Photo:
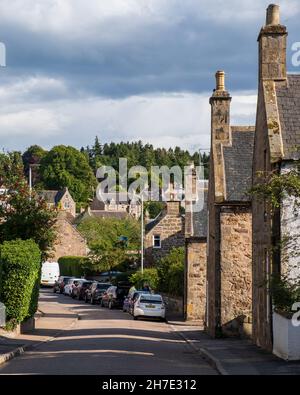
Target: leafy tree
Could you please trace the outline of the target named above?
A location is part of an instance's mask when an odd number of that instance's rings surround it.
[[[40,164],[41,161],[46,154],[47,152],[41,147],[37,145],[32,145],[23,153],[22,157],[24,168],[25,174],[28,178],[29,170],[29,166],[32,164]]]
[[[138,222],[131,218],[120,220],[113,218],[90,218],[82,221],[78,226],[78,230],[86,237],[91,253],[90,255],[93,263],[94,270],[106,271],[110,271],[119,267],[124,263],[134,259],[140,247],[140,231]]]
[[[20,153],[15,151],[16,152],[4,153],[0,153],[0,186],[6,184],[6,186],[11,182],[23,176],[24,169],[23,166],[22,158]]]
[[[170,252],[166,257],[162,258],[158,264],[157,268],[159,279],[159,289],[170,294],[179,296],[183,295],[184,274],[185,248],[173,248]]]
[[[159,284],[159,280],[158,273],[156,268],[146,268],[148,269],[144,269],[143,273],[139,271],[135,273],[130,276],[130,282],[135,285],[136,289],[140,289],[145,285],[143,284],[148,284],[151,289],[155,291],[158,289]]]
[[[38,245],[43,254],[44,259],[49,254],[56,237],[54,225],[56,221],[56,211],[49,209],[45,201],[38,196],[34,191],[30,191],[27,181],[17,167],[17,172],[13,174],[6,174],[3,181],[8,191],[6,194],[0,196],[0,243],[7,241],[18,239],[26,240],[31,239],[35,241]]]
[[[86,156],[73,147],[60,145],[53,148],[45,155],[41,162],[40,172],[41,176],[41,180],[44,188],[49,189],[60,189],[67,186],[74,199],[78,203],[87,203],[89,199],[93,197],[93,192],[96,185],[96,180],[92,170],[89,165]]]

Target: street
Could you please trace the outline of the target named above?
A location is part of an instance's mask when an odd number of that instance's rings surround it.
[[[63,307],[67,313],[70,309],[80,315],[80,319],[76,321],[73,326],[61,331],[57,337],[33,349],[1,366],[0,374],[66,374],[77,375],[82,374],[105,375],[212,375],[218,374],[211,366],[166,323],[147,320],[134,321],[130,315],[119,310],[111,310],[77,301],[63,295],[53,294],[51,289],[42,289],[39,304],[52,303],[59,313],[53,314],[53,320],[64,320],[65,316],[61,312]]]

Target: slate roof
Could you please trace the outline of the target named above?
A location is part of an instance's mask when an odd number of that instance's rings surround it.
[[[44,190],[39,193],[39,194],[47,203],[57,205],[60,201],[66,192],[66,188],[61,189],[63,190]]]
[[[252,170],[255,127],[232,127],[232,146],[223,146],[223,150],[225,167],[226,197],[226,201],[231,202],[245,202],[250,201],[250,196],[246,195],[252,185]]]
[[[282,131],[284,154],[284,160],[300,160],[300,150],[299,152],[300,145],[300,74],[298,75],[288,75],[288,84],[276,82],[276,91],[280,122]]]
[[[204,192],[203,198],[204,198],[203,206],[201,210],[202,211],[198,211],[194,212],[195,208],[192,213],[193,227],[193,237],[206,238],[207,236],[208,211],[207,210],[208,190],[209,189],[205,189]]]

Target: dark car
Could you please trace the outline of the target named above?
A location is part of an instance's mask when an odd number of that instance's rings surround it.
[[[64,290],[64,288],[67,283],[71,277],[69,276],[60,276],[57,281],[56,281],[54,285],[53,290],[54,293],[58,292],[62,294]]]
[[[111,309],[116,307],[121,308],[123,307],[124,300],[128,294],[129,290],[131,286],[126,284],[119,284],[116,286],[112,286],[103,294],[101,302],[101,306],[103,307],[107,307]]]
[[[104,283],[94,282],[86,289],[84,299],[86,303],[90,301],[91,304],[100,303],[102,299],[102,297],[105,292],[112,285],[109,283]]]
[[[78,298],[76,299],[81,300],[85,297],[85,293],[87,289],[87,288],[93,284],[93,281],[82,280],[78,282],[77,286],[75,286],[72,290],[72,298]]]
[[[124,300],[123,305],[123,312],[129,312],[131,315],[132,313],[134,304],[137,299],[139,295],[143,293],[143,294],[150,293],[150,291],[146,291],[138,290],[130,294],[128,294]]]

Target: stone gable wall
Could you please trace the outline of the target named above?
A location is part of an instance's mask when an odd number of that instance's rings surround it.
[[[247,323],[251,322],[252,312],[252,219],[251,210],[246,208],[237,207],[236,209],[232,208],[224,208],[221,210],[220,223],[220,257],[221,287],[220,292],[221,304],[221,320],[222,332],[228,335],[249,335],[249,333],[245,333],[244,322]]]
[[[85,239],[81,235],[68,220],[65,219],[63,215],[60,215],[58,219],[56,224],[58,233],[57,237],[57,241],[55,244],[52,260],[57,262],[59,258],[65,256],[87,256],[88,250],[87,244]]]
[[[190,238],[186,240],[186,251],[185,284],[185,301],[184,305],[185,309],[185,319],[188,321],[200,321],[204,326],[206,311],[206,272],[207,250],[207,244],[206,239],[194,238]]]
[[[145,239],[145,251],[146,265],[150,266],[168,254],[172,248],[184,247],[185,243],[184,230],[184,218],[180,215],[172,215],[166,214],[157,225],[146,234]],[[161,248],[153,248],[153,235],[161,235]]]

